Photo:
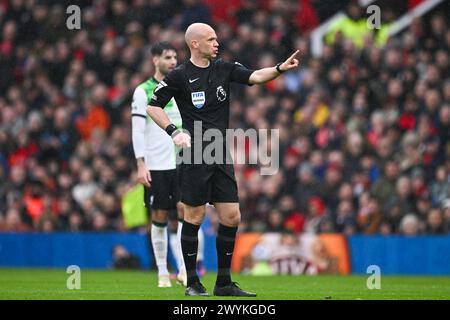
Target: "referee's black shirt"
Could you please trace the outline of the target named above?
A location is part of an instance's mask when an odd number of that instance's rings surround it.
[[[174,97],[180,111],[183,123],[183,128],[189,131],[192,137],[194,133],[194,121],[201,121],[203,132],[208,129],[214,128],[219,129],[224,136],[229,124],[229,112],[230,82],[236,82],[244,84],[248,84],[249,78],[253,71],[248,69],[237,63],[226,62],[220,59],[210,61],[209,66],[204,68],[196,66],[189,60],[180,65],[168,74],[155,90],[150,102],[150,105],[164,108],[171,98]]]

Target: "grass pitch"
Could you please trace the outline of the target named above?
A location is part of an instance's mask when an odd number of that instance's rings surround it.
[[[0,269],[0,300],[52,300],[56,299],[69,300],[117,300],[151,300],[218,299],[219,297],[208,297],[196,298],[184,296],[184,288],[173,281],[172,288],[157,288],[157,276],[155,272],[143,271],[81,270],[81,288],[77,290],[71,290],[67,289],[66,283],[69,276],[64,269]],[[245,290],[256,292],[259,300],[353,300],[357,299],[372,300],[443,299],[450,300],[450,277],[381,276],[381,289],[369,290],[366,285],[368,276],[270,276],[255,277],[238,275],[233,275],[233,280],[238,282]],[[215,279],[215,273],[208,273],[202,278],[202,282],[212,295]]]

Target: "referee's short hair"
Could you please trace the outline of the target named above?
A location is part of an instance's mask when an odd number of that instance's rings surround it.
[[[171,50],[176,51],[175,47],[171,44],[169,42],[163,41],[161,42],[159,42],[152,46],[151,52],[152,56],[160,56],[163,52],[165,50]]]

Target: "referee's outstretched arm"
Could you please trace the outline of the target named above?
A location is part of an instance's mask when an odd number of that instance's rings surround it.
[[[290,56],[287,60],[282,63],[278,64],[274,67],[265,68],[254,71],[251,75],[249,79],[249,84],[261,84],[267,82],[276,78],[282,73],[298,67],[299,65],[299,60],[294,57],[299,53],[299,49],[295,53]]]

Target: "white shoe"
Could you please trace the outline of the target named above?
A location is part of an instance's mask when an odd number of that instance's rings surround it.
[[[176,280],[177,278],[177,282],[185,287],[187,286],[187,273],[185,272],[178,274]]]
[[[161,288],[165,288],[172,287],[171,281],[170,280],[169,275],[160,275],[162,276],[158,276],[158,287]]]

